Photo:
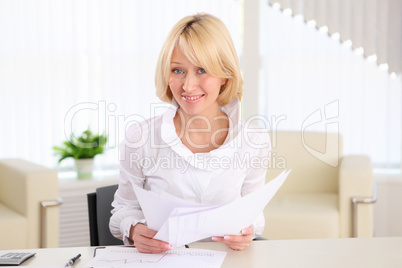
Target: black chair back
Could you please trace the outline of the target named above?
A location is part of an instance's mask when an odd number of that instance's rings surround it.
[[[118,188],[118,184],[109,186],[97,188],[95,193],[87,193],[89,219],[90,237],[90,242],[91,246],[123,245],[123,241],[116,238],[111,234],[109,227],[109,221],[111,216],[111,212],[112,208],[111,204],[114,198],[114,194]]]

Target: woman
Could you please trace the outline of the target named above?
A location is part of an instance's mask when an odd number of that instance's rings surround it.
[[[158,98],[173,105],[163,115],[152,118],[140,124],[134,124],[127,130],[125,139],[121,144],[121,162],[119,187],[115,195],[110,226],[112,234],[127,244],[134,244],[140,252],[155,253],[172,249],[168,243],[153,239],[157,232],[148,228],[132,186],[134,184],[157,193],[164,191],[187,200],[208,205],[217,205],[226,204],[251,192],[265,184],[266,165],[250,164],[269,157],[270,148],[268,132],[258,131],[240,121],[240,103],[243,85],[237,55],[228,30],[220,20],[208,14],[198,14],[183,18],[173,28],[163,46],[157,65],[155,78]],[[262,212],[251,226],[239,231],[242,235],[227,235],[223,237],[212,237],[213,241],[223,242],[233,249],[240,250],[248,246],[254,237],[262,233],[265,223]]]

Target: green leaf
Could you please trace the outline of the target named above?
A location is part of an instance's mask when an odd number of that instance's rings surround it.
[[[69,157],[76,159],[83,159],[94,158],[95,156],[104,152],[108,139],[106,135],[104,134],[101,135],[92,133],[89,128],[79,135],[81,136],[75,137],[72,132],[69,140],[64,141],[61,146],[52,146],[55,155],[59,157],[58,163]]]

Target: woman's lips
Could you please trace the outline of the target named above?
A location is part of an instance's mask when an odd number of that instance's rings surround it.
[[[205,94],[200,94],[202,95],[182,95],[182,98],[185,102],[190,103],[194,103],[199,101],[204,95]]]

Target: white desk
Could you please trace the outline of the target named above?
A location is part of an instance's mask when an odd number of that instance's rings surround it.
[[[402,268],[402,237],[376,238],[359,239],[355,238],[343,239],[288,240],[255,241],[246,249],[242,251],[235,251],[230,249],[221,243],[214,242],[194,243],[189,246],[193,248],[199,248],[226,251],[227,255],[222,267],[227,268],[245,267],[249,268],[256,267],[267,267],[271,268],[278,267],[306,267],[310,268],[317,267],[337,267],[357,267],[372,268],[385,267],[390,268],[395,267]],[[82,254],[81,258],[76,261],[75,267],[83,267],[92,259],[94,248],[88,247],[71,248],[31,249],[25,251],[37,252],[36,256],[24,262],[22,266],[52,266],[61,267],[72,257],[80,253]],[[0,254],[8,251],[2,250]]]

